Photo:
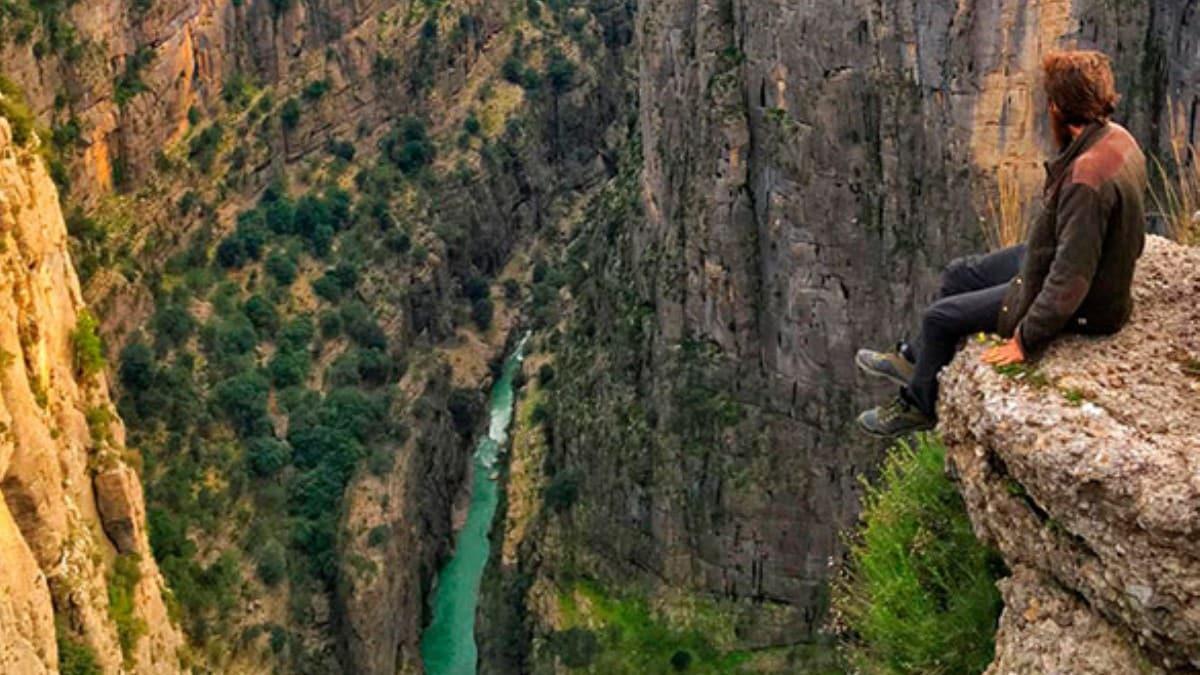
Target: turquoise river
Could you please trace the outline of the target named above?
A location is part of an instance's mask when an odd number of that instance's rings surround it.
[[[421,652],[426,674],[431,675],[475,675],[477,663],[477,647],[473,636],[481,582],[490,553],[489,532],[498,505],[500,488],[494,478],[506,446],[508,430],[513,415],[514,397],[513,379],[521,364],[525,340],[523,338],[505,362],[500,376],[494,384],[489,401],[490,422],[487,435],[480,439],[473,456],[473,488],[466,522],[458,534],[453,556],[439,573],[432,608],[432,620],[422,636]]]

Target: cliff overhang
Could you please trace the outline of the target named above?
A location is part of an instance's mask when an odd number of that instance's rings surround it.
[[[997,659],[990,672],[1188,672],[1200,668],[1200,302],[1200,250],[1150,236],[1135,277],[1135,311],[1129,325],[1117,335],[1102,338],[1070,336],[1059,339],[1040,360],[1030,366],[1001,373],[979,362],[982,345],[970,344],[943,374],[939,429],[948,450],[948,469],[956,476],[978,536],[999,549],[1015,575],[1002,584],[1007,605],[997,639]]]

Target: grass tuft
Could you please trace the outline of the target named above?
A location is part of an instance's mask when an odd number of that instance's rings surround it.
[[[851,537],[849,563],[834,584],[833,608],[837,627],[843,634],[847,660],[856,672],[871,674],[967,674],[983,672],[993,658],[995,632],[1002,604],[995,582],[1005,571],[997,554],[977,542],[960,496],[944,470],[945,450],[933,435],[919,435],[914,443],[901,442],[890,450],[878,481],[867,486],[860,530]]]
[[[988,199],[989,218],[981,220],[981,227],[990,250],[997,250],[1018,244],[1025,240],[1028,224],[1025,211],[1026,194],[1014,168],[1001,166],[997,170],[997,199]]]
[[[1160,159],[1155,158],[1156,180],[1151,186],[1151,198],[1157,211],[1164,221],[1168,236],[1181,243],[1189,245],[1200,244],[1200,166],[1197,162],[1197,147],[1187,138],[1187,130],[1176,121],[1184,117],[1181,109],[1178,114],[1172,114],[1169,132],[1171,148],[1170,167]],[[1176,106],[1171,105],[1173,113]]]

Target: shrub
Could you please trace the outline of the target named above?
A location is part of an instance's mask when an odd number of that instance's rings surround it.
[[[368,533],[367,542],[370,547],[375,548],[383,546],[391,535],[390,527],[386,524],[382,524],[372,528]]]
[[[220,124],[214,123],[191,138],[189,142],[188,157],[203,173],[208,173],[211,169],[215,160],[224,131]]]
[[[302,93],[304,99],[311,102],[315,102],[324,96],[330,88],[330,84],[328,79],[310,81],[305,87]]]
[[[83,310],[78,314],[75,328],[70,335],[71,342],[73,347],[75,367],[78,374],[88,377],[95,375],[104,369],[106,364],[102,342],[97,332],[99,322],[89,311]]]
[[[944,472],[945,450],[934,436],[922,435],[913,444],[901,443],[893,447],[884,462],[880,478],[866,490],[860,529],[849,542],[849,564],[834,586],[834,607],[849,632],[847,655],[858,671],[877,673],[981,673],[993,659],[994,635],[1002,603],[994,581],[1004,572],[999,557],[976,540],[959,493]]]
[[[491,326],[494,313],[494,308],[490,299],[483,298],[473,303],[471,314],[472,319],[481,330],[488,330]]]
[[[287,444],[273,437],[265,436],[252,438],[248,441],[246,447],[246,456],[247,466],[251,474],[258,477],[267,478],[275,475],[291,462],[291,452]]]
[[[223,268],[230,269],[235,269],[240,267],[246,262],[247,256],[241,241],[236,236],[232,235],[222,240],[218,246],[216,252],[216,260]]]
[[[195,329],[195,320],[187,309],[178,303],[161,304],[151,321],[151,327],[160,345],[174,347],[182,345],[193,333]]]
[[[601,650],[600,643],[593,631],[580,627],[574,627],[564,631],[556,631],[550,635],[549,641],[552,651],[560,657],[564,665],[571,669],[584,668],[591,665]]]
[[[560,513],[568,510],[577,502],[579,494],[579,477],[575,472],[569,471],[556,474],[543,491],[543,499],[546,507]]]
[[[281,235],[293,234],[295,230],[295,208],[293,202],[285,195],[272,200],[265,205],[264,218],[266,225],[273,233]]]
[[[148,90],[147,86],[141,79],[142,72],[153,60],[155,56],[154,49],[148,46],[142,46],[133,54],[126,58],[124,71],[117,79],[114,86],[114,99],[119,106],[123,106],[139,94]]]
[[[356,342],[359,346],[367,348],[386,349],[387,345],[386,336],[367,307],[362,302],[351,302],[343,305],[340,311],[343,328],[347,336]]]
[[[280,113],[281,117],[281,122],[285,130],[291,130],[298,126],[302,112],[299,101],[295,98],[289,98],[283,105]]]
[[[473,302],[488,297],[490,290],[488,282],[486,279],[479,277],[470,277],[463,285],[463,291],[465,296]]]
[[[256,569],[259,578],[267,587],[274,587],[283,579],[286,573],[286,550],[276,539],[272,539],[264,545],[259,553]]]
[[[332,339],[338,336],[341,332],[343,327],[341,317],[339,313],[333,310],[322,313],[319,319],[319,325],[320,335],[325,339]]]
[[[18,145],[24,145],[32,136],[35,124],[35,117],[26,102],[22,91],[15,83],[0,75],[0,117],[4,117],[9,121],[14,143]]]
[[[108,588],[109,614],[117,628],[118,640],[127,665],[132,656],[132,651],[137,642],[146,631],[146,624],[135,612],[134,590],[141,578],[140,557],[132,552],[117,556],[109,575]]]
[[[479,418],[482,413],[482,407],[475,392],[471,390],[455,388],[447,399],[447,409],[450,414],[455,429],[462,437],[473,433]]]
[[[328,152],[336,157],[348,162],[353,160],[356,155],[356,148],[352,143],[343,140],[331,138],[327,145]]]
[[[96,659],[95,653],[91,647],[72,638],[68,633],[62,621],[56,621],[56,633],[60,675],[102,675],[102,671]]]
[[[283,328],[278,338],[280,349],[299,351],[307,348],[314,336],[314,329],[311,319],[305,315],[292,318]]]
[[[234,376],[221,382],[214,388],[212,399],[214,405],[243,436],[251,436],[260,425],[260,421],[265,419],[267,412],[267,399],[270,385],[264,378],[256,373],[251,372]]]
[[[296,261],[293,257],[281,251],[273,251],[267,258],[265,262],[265,270],[276,282],[282,286],[290,286],[294,281],[298,272]]]
[[[306,351],[294,351],[281,349],[273,356],[268,365],[268,372],[272,382],[276,387],[284,388],[303,384],[311,367],[311,359]]]
[[[430,164],[435,157],[435,149],[432,141],[428,136],[425,124],[420,118],[408,117],[401,121],[380,143],[380,147],[391,162],[404,173],[412,173]]]
[[[248,298],[244,305],[243,310],[250,322],[259,333],[265,335],[272,335],[278,329],[279,321],[279,316],[274,304],[266,298],[259,294],[255,294]]]
[[[546,78],[555,94],[560,94],[570,89],[574,82],[576,67],[562,52],[556,49],[552,54],[547,69]]]

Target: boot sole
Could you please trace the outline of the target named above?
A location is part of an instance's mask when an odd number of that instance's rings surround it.
[[[908,387],[909,381],[896,374],[881,371],[873,369],[870,365],[861,360],[857,354],[855,360],[856,366],[864,373],[873,377],[886,379],[902,387]]]

